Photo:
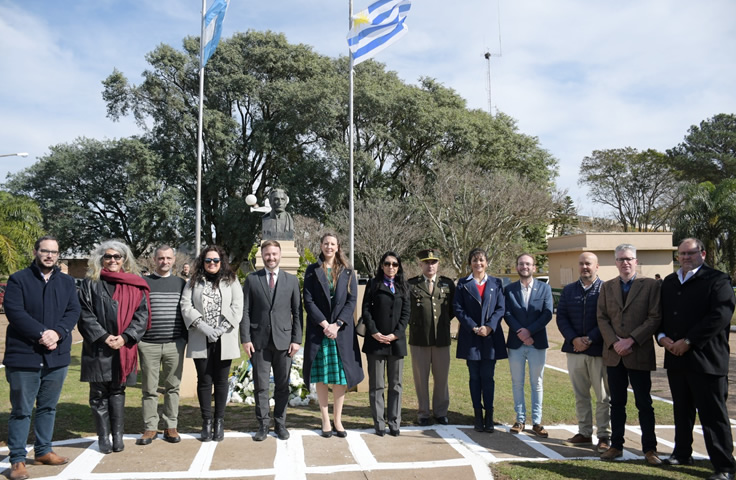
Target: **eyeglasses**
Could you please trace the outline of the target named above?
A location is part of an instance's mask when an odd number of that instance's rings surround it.
[[[213,263],[215,264],[219,264],[221,260],[220,258],[205,258],[204,261],[207,264]]]
[[[53,250],[40,249],[39,252],[41,254],[45,256],[47,255],[54,256],[58,255],[60,251],[56,250],[51,251]]]
[[[399,267],[399,263],[397,262],[384,262],[383,265],[385,267],[392,267],[397,268]]]
[[[620,263],[629,263],[634,261],[635,259],[636,261],[636,257],[623,257],[621,258],[617,258],[616,261]]]
[[[122,255],[118,254],[104,254],[103,257],[104,260],[109,260],[113,259],[117,261],[120,261],[123,257]]]

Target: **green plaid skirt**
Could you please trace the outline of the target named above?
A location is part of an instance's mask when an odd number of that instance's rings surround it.
[[[321,383],[333,385],[347,385],[347,382],[344,371],[335,340],[324,337],[321,346],[311,367],[310,380],[313,383]]]

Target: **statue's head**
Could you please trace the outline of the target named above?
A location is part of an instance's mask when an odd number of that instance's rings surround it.
[[[289,198],[284,189],[280,188],[274,188],[269,194],[269,202],[273,212],[278,213],[284,212],[289,202]]]

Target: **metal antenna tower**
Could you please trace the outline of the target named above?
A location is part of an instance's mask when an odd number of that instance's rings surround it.
[[[498,23],[499,43],[499,53],[495,54],[491,53],[490,49],[487,49],[484,55],[487,65],[487,82],[488,102],[489,114],[493,117],[492,89],[491,72],[491,57],[501,57],[502,55],[501,33],[500,22],[500,0],[497,0]]]

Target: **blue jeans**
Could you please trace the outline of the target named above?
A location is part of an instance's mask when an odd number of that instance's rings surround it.
[[[481,360],[466,360],[469,373],[469,386],[474,410],[480,409],[492,410],[494,401],[495,387],[494,377],[496,360],[485,359]]]
[[[537,349],[532,346],[522,345],[519,349],[508,349],[508,357],[512,382],[513,401],[516,414],[516,421],[520,423],[526,423],[526,410],[524,390],[525,371],[526,363],[529,363],[529,375],[532,409],[532,425],[541,425],[542,419],[543,387],[543,372],[546,359],[546,349]]]
[[[68,366],[52,368],[45,367],[34,369],[6,367],[6,376],[10,389],[11,412],[8,421],[8,442],[11,463],[25,462],[26,448],[34,404],[36,404],[34,427],[35,442],[34,447],[35,456],[39,457],[50,452],[56,412],[56,408],[67,372]]]

